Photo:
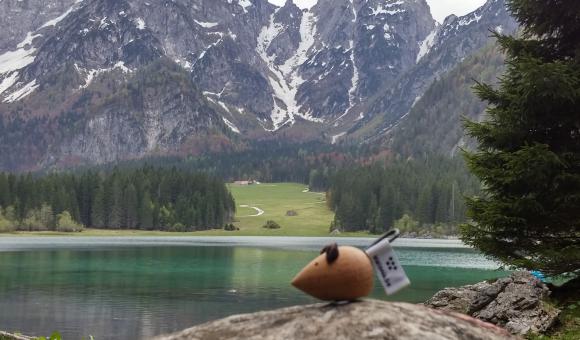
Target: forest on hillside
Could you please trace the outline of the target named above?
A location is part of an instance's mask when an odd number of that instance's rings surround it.
[[[146,164],[157,167],[174,167],[183,171],[193,171],[207,173],[229,182],[240,180],[254,180],[262,182],[291,182],[302,183],[309,186],[312,191],[325,192],[330,185],[331,179],[338,169],[373,163],[377,161],[389,161],[393,156],[387,151],[381,150],[379,146],[361,145],[338,146],[313,142],[290,144],[282,140],[272,140],[252,143],[246,149],[241,151],[217,153],[192,157],[150,157],[145,159],[124,161],[113,165],[104,165],[96,168],[103,171],[110,171],[115,168],[130,169],[137,169]],[[85,171],[93,168],[80,168],[75,171]]]
[[[464,204],[464,195],[474,195],[480,191],[480,183],[468,173],[462,160],[452,160],[442,157],[432,157],[426,160],[416,160],[398,161],[387,164],[377,164],[340,170],[333,178],[331,186],[327,194],[328,206],[335,211],[335,218],[331,228],[343,231],[355,231],[368,230],[374,233],[380,233],[395,227],[408,234],[441,236],[440,235],[457,235],[457,224],[466,220],[466,208]]]
[[[133,229],[179,231],[201,230],[213,228],[221,228],[233,219],[235,211],[235,203],[224,182],[216,177],[196,172],[189,172],[171,168],[157,168],[146,166],[136,169],[114,169],[108,172],[87,171],[80,173],[61,173],[36,176],[29,174],[12,174],[0,173],[0,231],[22,230],[31,231],[46,230],[77,231],[85,227],[109,229]]]
[[[457,235],[457,225],[466,220],[463,196],[479,193],[480,183],[469,174],[462,159],[454,159],[433,155],[417,159],[403,159],[372,146],[333,146],[310,143],[292,145],[270,141],[256,144],[246,151],[188,158],[159,157],[136,161],[126,161],[113,166],[104,165],[96,168],[79,168],[69,173],[48,173],[32,175],[0,174],[0,230],[42,230],[79,229],[83,227],[97,228],[184,231],[220,228],[234,220],[235,203],[224,183],[239,180],[256,180],[262,182],[296,182],[308,185],[311,191],[327,192],[328,207],[336,213],[330,230],[355,231],[367,230],[377,234],[396,226],[407,234],[426,235]]]
[[[473,142],[464,136],[463,128],[461,123],[463,118],[476,119],[483,115],[486,105],[473,92],[473,86],[478,82],[496,84],[498,79],[505,70],[504,63],[505,56],[495,44],[491,43],[475,54],[467,58],[458,66],[434,81],[421,98],[411,110],[408,116],[402,120],[398,129],[393,130],[393,135],[387,137],[386,145],[398,154],[415,157],[424,157],[431,154],[448,155],[458,153],[459,147],[474,146]]]

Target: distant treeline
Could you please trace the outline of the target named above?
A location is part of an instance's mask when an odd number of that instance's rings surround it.
[[[356,146],[336,146],[318,142],[313,142],[297,144],[290,144],[285,141],[273,140],[253,143],[247,149],[242,151],[218,153],[193,157],[152,157],[131,161],[124,161],[113,166],[121,168],[139,168],[145,163],[153,166],[166,167],[175,167],[180,170],[205,172],[230,182],[237,180],[256,180],[262,182],[295,182],[309,185],[312,191],[325,191],[330,185],[330,180],[332,176],[338,169],[371,162],[378,157],[389,157],[389,155],[382,155],[378,147],[368,145]],[[109,171],[114,167],[105,165],[98,168]]]
[[[385,165],[375,165],[341,170],[333,177],[332,184],[327,194],[329,207],[336,212],[332,228],[348,231],[368,230],[378,233],[395,226],[408,233],[427,233],[445,235],[456,234],[455,225],[466,220],[463,196],[479,193],[480,183],[468,173],[462,160],[451,160],[441,157],[432,157],[427,160],[396,161]]]
[[[89,171],[77,174],[50,174],[43,176],[34,176],[30,174],[19,175],[0,173],[0,230],[79,230],[82,226],[87,227],[110,229],[134,229],[180,231],[220,228],[232,221],[235,211],[235,203],[230,193],[222,180],[214,176],[170,168],[146,167],[131,169],[113,169],[107,172]]]

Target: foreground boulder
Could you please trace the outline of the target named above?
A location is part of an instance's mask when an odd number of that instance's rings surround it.
[[[234,316],[200,325],[175,334],[159,337],[158,340],[207,339],[258,339],[262,340],[293,339],[305,340],[310,339],[434,339],[511,339],[511,335],[504,330],[493,325],[457,313],[434,310],[418,305],[371,300],[340,305],[330,304],[318,304],[292,307],[271,311]]]
[[[463,313],[484,321],[503,327],[513,334],[544,333],[552,327],[558,318],[560,311],[544,302],[550,294],[550,290],[546,285],[527,272],[515,272],[510,277],[499,279],[494,282],[486,282],[455,288],[447,288],[437,293],[424,304],[430,307],[442,310]]]

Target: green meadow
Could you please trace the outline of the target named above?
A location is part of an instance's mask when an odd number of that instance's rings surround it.
[[[330,224],[333,219],[333,212],[328,209],[324,193],[308,192],[305,185],[292,183],[269,183],[263,184],[243,186],[231,184],[229,187],[236,201],[237,209],[235,225],[240,228],[240,232],[246,235],[309,236],[315,236],[328,235]],[[266,229],[262,227],[269,219],[278,223],[282,227],[279,229]],[[296,216],[287,216],[290,211],[294,212]]]
[[[235,231],[215,230],[179,233],[159,231],[123,230],[108,230],[86,229],[79,233],[39,232],[19,232],[0,234],[7,236],[90,236],[235,236],[328,236],[330,224],[333,219],[334,214],[326,205],[325,193],[309,192],[304,184],[290,183],[264,183],[253,185],[242,185],[228,184],[229,188],[235,198],[237,210],[234,223],[240,230]],[[262,227],[268,220],[272,220],[280,225],[281,229],[267,229]],[[344,233],[340,236],[367,236],[367,233]],[[289,216],[288,211],[293,211],[296,216]]]

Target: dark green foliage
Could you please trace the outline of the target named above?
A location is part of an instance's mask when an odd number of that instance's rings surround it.
[[[500,45],[507,54],[507,70],[497,89],[487,84],[478,84],[475,89],[479,97],[490,104],[485,122],[469,121],[465,123],[467,133],[479,142],[478,151],[465,153],[470,170],[484,183],[484,195],[468,199],[469,214],[473,221],[463,227],[463,239],[487,254],[515,267],[540,270],[550,275],[569,273],[579,274],[580,268],[580,5],[576,0],[551,1],[526,0],[510,0],[508,6],[525,31],[520,37],[497,36]]]
[[[224,225],[224,230],[227,231],[238,231],[239,229],[239,228],[235,226],[231,223]]]
[[[323,144],[315,142],[292,144],[282,140],[250,143],[245,150],[210,154],[193,157],[153,157],[137,160],[127,161],[98,167],[103,170],[109,171],[116,167],[122,169],[130,169],[139,168],[145,163],[153,166],[164,167],[175,167],[180,170],[187,171],[199,171],[211,174],[230,182],[238,180],[256,180],[262,182],[294,182],[308,184],[312,191],[326,191],[330,184],[330,179],[338,168],[349,167],[361,163],[371,163],[376,159],[387,158],[391,155],[380,155],[381,149],[377,146],[368,145],[346,146],[338,146]]]
[[[396,221],[408,214],[421,222],[423,230],[429,230],[431,234],[440,232],[435,230],[438,224],[454,225],[465,220],[465,208],[461,198],[461,194],[473,194],[479,191],[479,183],[468,173],[461,161],[437,157],[433,157],[426,161],[397,161],[385,166],[376,164],[368,167],[357,167],[339,171],[333,179],[331,187],[327,196],[329,205],[336,213],[332,228],[347,231],[355,231],[368,230],[374,233],[381,233],[394,227]],[[448,227],[442,234],[451,234],[455,231]],[[408,227],[407,232],[419,232]]]
[[[281,227],[277,222],[270,220],[268,220],[263,226],[263,228],[270,229],[280,229]]]
[[[79,175],[73,174],[51,174],[40,177],[29,175],[16,175],[0,173],[0,230],[9,231],[15,228],[23,230],[44,230],[77,231],[84,227],[120,229],[131,229],[185,231],[220,228],[232,220],[235,210],[235,202],[222,180],[204,174],[172,169],[157,169],[150,167],[144,167],[137,169],[115,170],[101,173],[90,171]]]

